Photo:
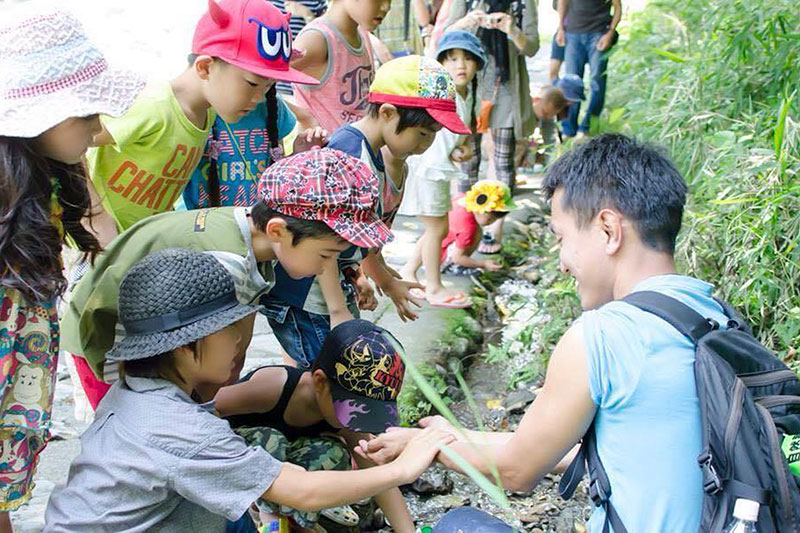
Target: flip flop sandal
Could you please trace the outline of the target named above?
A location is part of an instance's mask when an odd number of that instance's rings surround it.
[[[459,292],[458,294],[450,296],[439,302],[428,302],[433,307],[459,309],[466,309],[472,306],[472,299]]]
[[[490,255],[494,254],[499,253],[502,247],[499,243],[497,243],[492,235],[488,234],[484,234],[478,248],[478,252],[485,255]]]
[[[320,513],[323,516],[339,525],[348,526],[356,526],[359,522],[359,515],[348,505],[337,507],[327,509],[323,509]]]

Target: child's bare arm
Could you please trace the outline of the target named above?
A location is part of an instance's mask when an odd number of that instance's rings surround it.
[[[495,261],[491,260],[485,260],[475,259],[471,257],[471,254],[467,254],[467,251],[454,245],[453,247],[453,252],[451,258],[454,263],[467,268],[480,268],[492,271],[500,270],[503,267]]]
[[[397,310],[398,314],[403,321],[410,320],[415,320],[419,316],[411,309],[411,303],[420,308],[420,304],[411,297],[410,290],[415,288],[424,289],[423,285],[398,279],[387,269],[379,251],[377,254],[369,254],[362,263],[362,268],[365,274],[374,280],[379,289],[385,294],[391,298]]]
[[[393,488],[375,496],[375,500],[386,516],[394,531],[398,533],[412,533],[416,530],[414,523],[402,494],[398,488]],[[347,443],[349,449],[353,450],[359,445],[359,441],[363,439],[367,440],[372,436],[364,433],[356,433],[345,430],[340,433]],[[352,454],[360,469],[370,468],[377,466],[374,462],[357,454]]]
[[[276,405],[287,378],[286,370],[279,367],[269,367],[259,370],[247,381],[223,387],[218,391],[214,399],[216,411],[223,417],[246,413],[267,412]]]
[[[304,55],[295,59],[290,63],[292,67],[318,79],[324,75],[327,68],[328,60],[327,43],[325,37],[319,31],[311,30],[306,30],[300,34],[293,44],[295,49],[304,51]]]
[[[269,489],[262,495],[263,499],[296,509],[312,511],[348,504],[387,491],[400,485],[412,482],[428,467],[443,445],[453,442],[454,438],[450,433],[435,428],[427,428],[421,432],[408,443],[399,457],[393,462],[365,470],[351,471],[317,471],[309,472],[293,465],[284,465]]]
[[[343,292],[339,278],[339,269],[337,260],[334,258],[327,261],[322,274],[318,275],[319,284],[329,311],[332,329],[340,323],[354,319],[346,304],[346,299]]]
[[[313,129],[319,127],[319,123],[307,109],[299,106],[285,99],[284,102],[293,114],[294,114],[301,131],[304,130]]]
[[[82,218],[82,224],[84,228],[95,236],[102,247],[105,248],[118,234],[118,230],[116,222],[110,214],[103,208],[102,201],[93,184],[91,179],[86,179],[87,185],[91,200],[90,215]]]

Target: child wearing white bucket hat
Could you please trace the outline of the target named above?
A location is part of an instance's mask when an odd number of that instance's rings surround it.
[[[78,20],[66,12],[32,12],[27,9],[4,14],[0,27],[0,209],[0,531],[11,531],[9,514],[30,499],[37,458],[48,441],[59,344],[59,330],[55,301],[67,285],[62,273],[61,248],[68,238],[80,251],[93,256],[101,249],[97,241],[80,223],[90,204],[86,176],[81,161],[94,135],[101,130],[98,114],[118,116],[126,111],[144,84],[136,75],[110,69],[102,53],[89,42]]]

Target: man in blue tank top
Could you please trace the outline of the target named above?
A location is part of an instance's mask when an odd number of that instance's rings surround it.
[[[610,480],[612,502],[628,532],[698,531],[701,516],[703,492],[697,458],[701,450],[701,420],[693,370],[694,345],[665,321],[619,300],[632,292],[647,290],[665,293],[724,325],[727,321],[720,306],[713,300],[709,283],[677,274],[673,254],[688,189],[679,173],[660,150],[615,133],[596,137],[570,151],[553,164],[546,177],[543,189],[552,206],[551,228],[560,246],[560,270],[574,278],[584,311],[557,344],[549,363],[543,388],[526,413],[515,433],[452,432],[460,439],[451,446],[479,470],[490,475],[489,459],[495,463],[505,488],[527,492],[547,473],[568,463],[577,444],[594,421],[598,452]],[[417,429],[394,430],[360,446],[361,452],[380,462],[396,455]],[[590,520],[589,531],[602,531],[605,518],[603,509],[597,507]],[[450,532],[461,511],[457,510],[437,532]],[[421,425],[448,425],[442,417],[423,419]],[[438,459],[449,468],[460,469],[441,453]],[[494,526],[480,532],[510,531]]]

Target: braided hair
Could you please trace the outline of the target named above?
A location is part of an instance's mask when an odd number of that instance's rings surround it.
[[[267,133],[267,139],[269,143],[270,165],[276,160],[276,154],[281,153],[281,148],[278,127],[278,101],[276,84],[274,84],[265,92],[266,114],[265,126]],[[210,159],[208,174],[208,201],[210,207],[219,207],[221,204],[221,194],[219,174],[216,157]],[[211,143],[218,142],[219,136],[218,122],[215,120],[211,130]],[[230,139],[231,144],[237,141],[234,139]],[[244,165],[248,165],[248,161],[243,161]]]

